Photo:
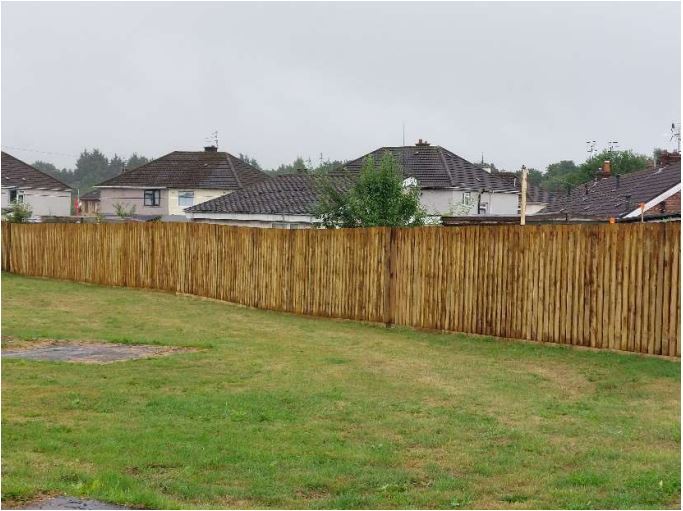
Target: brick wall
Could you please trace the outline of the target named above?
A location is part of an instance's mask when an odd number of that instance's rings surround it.
[[[679,213],[681,212],[681,192],[678,192],[667,199],[654,206],[645,212],[645,216],[660,215],[662,214]]]

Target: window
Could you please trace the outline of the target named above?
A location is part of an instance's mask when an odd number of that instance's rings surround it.
[[[10,190],[9,194],[10,202],[11,203],[23,203],[24,201],[24,192],[21,190]]]
[[[478,213],[481,214],[487,214],[488,208],[488,202],[481,202],[479,206],[479,210]]]
[[[180,191],[178,194],[178,206],[184,208],[192,206],[194,201],[194,191]]]
[[[463,195],[462,203],[466,205],[470,204],[471,202],[471,192],[464,192]]]
[[[144,190],[144,206],[156,207],[160,206],[160,190],[156,189],[157,190]]]

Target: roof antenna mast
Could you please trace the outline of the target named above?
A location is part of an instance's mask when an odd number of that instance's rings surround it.
[[[215,130],[211,133],[211,135],[205,139],[207,143],[211,144],[212,143],[217,149],[218,147],[218,132],[219,131]]]
[[[671,141],[675,140],[676,144],[677,152],[680,153],[681,145],[681,124],[679,123],[672,123],[671,128],[671,134],[672,132]]]
[[[593,154],[596,150],[596,142],[597,141],[593,140],[592,141],[588,141],[586,142],[587,146],[588,157],[589,161],[592,158]]]

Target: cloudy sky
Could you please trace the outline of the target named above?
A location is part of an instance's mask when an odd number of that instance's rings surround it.
[[[70,168],[82,149],[97,147],[107,154],[160,156],[174,150],[199,150],[212,131],[218,130],[221,150],[252,155],[266,168],[304,156],[349,160],[384,145],[401,145],[403,122],[407,144],[422,138],[445,147],[470,160],[485,159],[511,171],[524,164],[538,168],[562,159],[584,160],[587,140],[597,140],[599,148],[616,139],[622,147],[648,153],[655,147],[670,147],[670,122],[680,120],[681,100],[680,3],[269,3],[1,3],[2,147],[29,163],[39,158]]]

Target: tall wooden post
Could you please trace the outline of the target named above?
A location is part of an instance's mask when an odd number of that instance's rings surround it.
[[[522,166],[521,181],[521,186],[520,209],[520,225],[526,225],[526,217],[527,193],[527,189],[528,171],[525,165]]]
[[[395,272],[396,244],[396,229],[392,227],[388,227],[385,235],[384,272],[384,306],[383,317],[385,325],[388,329],[393,324],[394,318]]]

